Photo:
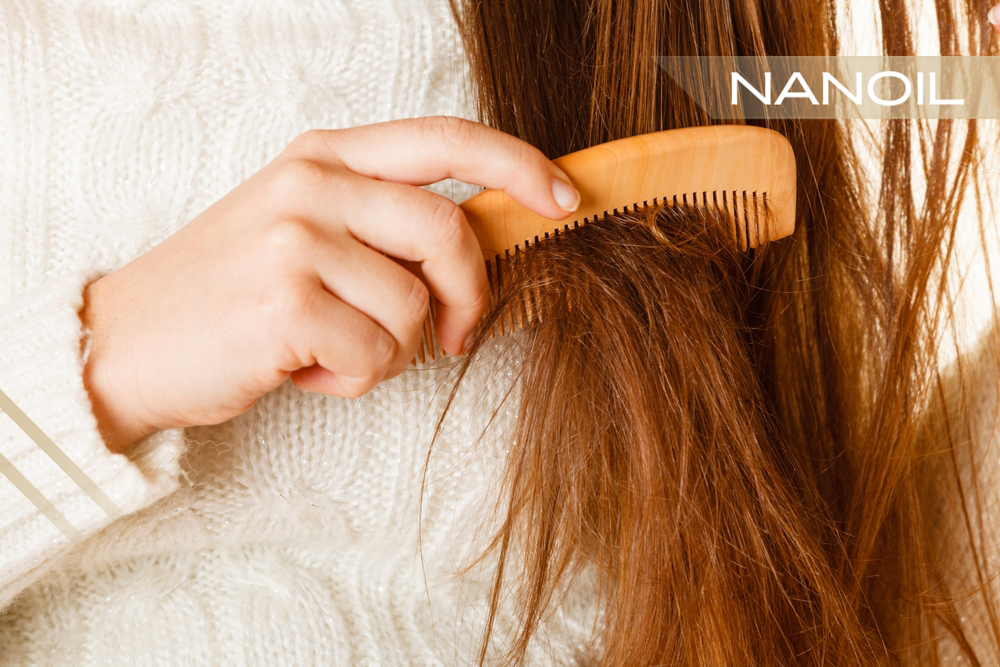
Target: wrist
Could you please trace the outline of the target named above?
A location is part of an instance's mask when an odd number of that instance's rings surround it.
[[[116,453],[122,452],[131,444],[156,430],[142,415],[141,406],[137,405],[138,394],[134,376],[121,370],[127,363],[121,346],[116,344],[115,327],[121,323],[113,309],[113,303],[122,301],[112,299],[114,293],[108,275],[87,286],[84,291],[84,305],[79,315],[84,329],[83,348],[84,359],[83,382],[91,402],[93,414],[97,421],[99,431],[109,449]]]

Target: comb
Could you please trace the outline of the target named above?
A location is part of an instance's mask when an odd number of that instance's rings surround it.
[[[491,300],[495,298],[505,268],[513,257],[548,239],[603,218],[631,212],[642,212],[651,206],[687,206],[713,208],[723,213],[741,251],[790,235],[795,225],[796,174],[794,153],[788,139],[773,130],[749,125],[717,125],[674,129],[626,138],[593,146],[552,160],[569,176],[582,199],[570,222],[556,221],[532,212],[500,190],[485,190],[460,204],[483,252],[490,283]],[[432,297],[421,344],[412,363],[424,363],[443,354],[434,329],[434,301]]]

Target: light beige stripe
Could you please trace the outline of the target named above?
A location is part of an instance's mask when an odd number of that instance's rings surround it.
[[[41,512],[71,541],[75,541],[81,538],[81,534],[55,506],[28,480],[18,470],[7,458],[0,454],[0,473],[7,477],[22,494]]]
[[[4,392],[0,391],[0,409],[8,415],[55,463],[112,519],[119,516],[123,513],[112,500],[26,415]]]

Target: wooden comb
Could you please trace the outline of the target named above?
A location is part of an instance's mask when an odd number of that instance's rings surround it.
[[[764,128],[745,125],[715,125],[668,130],[626,138],[590,147],[552,160],[569,176],[582,198],[570,221],[557,221],[535,214],[500,190],[485,190],[460,204],[481,246],[490,282],[491,298],[495,298],[500,275],[513,255],[530,250],[533,245],[603,218],[655,206],[686,206],[713,208],[723,212],[742,251],[792,234],[795,225],[796,181],[795,158],[790,143],[780,133]],[[443,354],[434,329],[434,301],[432,297],[421,344],[413,363],[429,361]]]

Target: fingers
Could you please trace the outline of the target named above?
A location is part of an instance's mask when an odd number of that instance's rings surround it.
[[[392,335],[369,317],[317,285],[303,305],[305,312],[295,320],[293,337],[301,367],[290,374],[294,383],[301,388],[349,398],[361,396],[383,379],[397,355],[398,346]]]
[[[566,174],[531,145],[508,134],[476,122],[449,116],[432,116],[391,121],[341,130],[313,130],[302,135],[290,146],[292,153],[343,165],[355,173],[381,180],[416,185],[430,184],[449,177],[503,191],[534,212],[553,219],[563,219],[579,205],[579,197]]]
[[[374,248],[404,261],[419,262],[428,286],[438,302],[435,324],[439,341],[448,354],[462,353],[489,302],[488,283],[479,245],[460,208],[450,200],[414,186],[436,182],[449,177],[503,191],[533,211],[553,219],[562,219],[578,206],[580,198],[564,173],[535,148],[512,136],[472,121],[451,117],[439,116],[401,120],[342,130],[314,130],[299,136],[276,161],[271,201],[288,202],[296,208],[286,213],[318,222],[329,230],[346,229],[353,237]],[[408,348],[410,339],[399,342]]]
[[[315,222],[333,236],[346,230],[356,239],[380,251],[401,259],[420,263],[425,281],[438,302],[435,324],[439,340],[448,354],[458,354],[465,350],[465,340],[478,324],[489,302],[489,289],[483,258],[476,238],[459,207],[447,198],[414,186],[373,180],[342,169],[320,177],[308,170],[317,170],[317,165],[298,167],[299,161],[285,163],[283,169],[310,174],[310,196],[290,194],[284,199],[295,202],[295,214]],[[330,268],[331,276],[338,269]]]
[[[362,197],[348,205],[344,221],[353,236],[373,247],[404,260],[420,262],[423,276],[437,301],[435,326],[442,346],[450,355],[464,352],[466,339],[478,324],[489,302],[489,286],[482,254],[477,240],[459,207],[446,198],[412,186],[361,179],[357,187],[371,192],[366,216],[361,211],[351,212],[350,208],[363,202]]]
[[[326,289],[348,305],[363,313],[388,332],[396,341],[397,351],[383,379],[394,377],[404,370],[413,358],[422,339],[423,324],[427,316],[429,293],[428,289],[418,277],[387,257],[359,243],[351,241],[347,243],[330,243],[318,250],[315,262],[320,277]]]
[[[989,10],[988,15],[988,19],[996,31],[1000,33],[1000,4],[994,6]]]

